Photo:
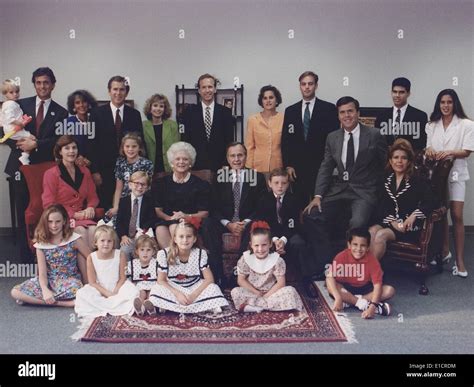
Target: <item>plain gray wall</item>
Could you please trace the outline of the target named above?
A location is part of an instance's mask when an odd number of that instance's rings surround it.
[[[201,73],[210,72],[220,79],[223,87],[232,87],[234,77],[238,76],[245,87],[245,116],[260,110],[256,100],[260,87],[270,83],[278,87],[284,98],[279,110],[299,100],[298,75],[305,70],[314,70],[320,77],[318,97],[334,102],[343,95],[353,95],[366,107],[391,106],[390,89],[392,78],[406,75],[412,82],[411,104],[431,114],[437,93],[442,89],[451,87],[457,90],[469,116],[474,117],[473,60],[473,1],[396,1],[392,0],[286,1],[264,0],[242,1],[92,1],[86,0],[66,1],[0,0],[0,74],[2,79],[20,77],[22,81],[21,95],[25,97],[35,94],[30,80],[32,71],[41,65],[53,68],[58,81],[52,97],[65,107],[67,95],[77,88],[89,89],[97,99],[107,99],[107,82],[111,75],[121,74],[130,77],[131,89],[129,96],[141,112],[145,99],[155,92],[165,93],[174,107],[174,85],[192,87]],[[0,182],[0,227],[10,227],[7,184],[3,178]],[[467,225],[474,225],[474,194],[469,192],[466,199],[465,220]],[[0,150],[2,169],[9,151],[4,145]],[[70,39],[70,29],[75,31],[75,39]],[[473,160],[471,156],[470,169],[474,176]],[[180,30],[184,30],[185,38],[179,39]],[[349,85],[343,85],[344,77],[348,77]],[[459,85],[453,85],[453,77],[457,77]],[[468,192],[474,186],[469,181]],[[402,29],[403,39],[399,38]]]

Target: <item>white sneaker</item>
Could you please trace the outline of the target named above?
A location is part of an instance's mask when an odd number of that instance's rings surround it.
[[[245,307],[243,309],[244,312],[251,313],[259,313],[263,311],[263,308],[257,306],[251,305],[245,305]]]

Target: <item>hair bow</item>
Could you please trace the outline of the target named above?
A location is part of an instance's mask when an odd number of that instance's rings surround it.
[[[137,230],[135,237],[135,239],[138,239],[140,236],[145,235],[149,236],[149,237],[153,238],[154,236],[152,228],[149,228],[145,231],[142,229],[138,227]]]
[[[98,221],[97,226],[103,226],[103,225],[107,226],[114,227],[114,223],[113,220],[111,220],[108,222],[104,221],[104,219],[102,219]]]
[[[252,223],[250,231],[253,232],[254,230],[259,228],[264,229],[270,230],[270,227],[268,223],[264,221],[256,221]]]

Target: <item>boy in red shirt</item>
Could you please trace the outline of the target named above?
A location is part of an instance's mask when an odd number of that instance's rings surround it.
[[[386,316],[390,315],[391,308],[389,304],[385,302],[380,302],[390,299],[395,293],[395,289],[391,286],[382,284],[383,272],[379,262],[369,250],[371,236],[368,230],[364,228],[355,228],[348,231],[348,248],[336,255],[332,264],[327,265],[326,270],[326,282],[328,291],[335,301],[332,310],[339,311],[343,310],[345,304],[355,305],[358,309],[362,311],[361,318],[373,318],[375,314],[378,314]]]

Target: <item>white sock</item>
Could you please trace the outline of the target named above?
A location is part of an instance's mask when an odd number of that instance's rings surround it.
[[[367,309],[369,305],[369,301],[361,297],[358,297],[358,299],[355,305],[359,310],[363,311]]]
[[[260,313],[262,310],[263,312],[263,308],[257,306],[251,305],[245,305],[244,309],[242,310],[245,312],[253,312]]]

